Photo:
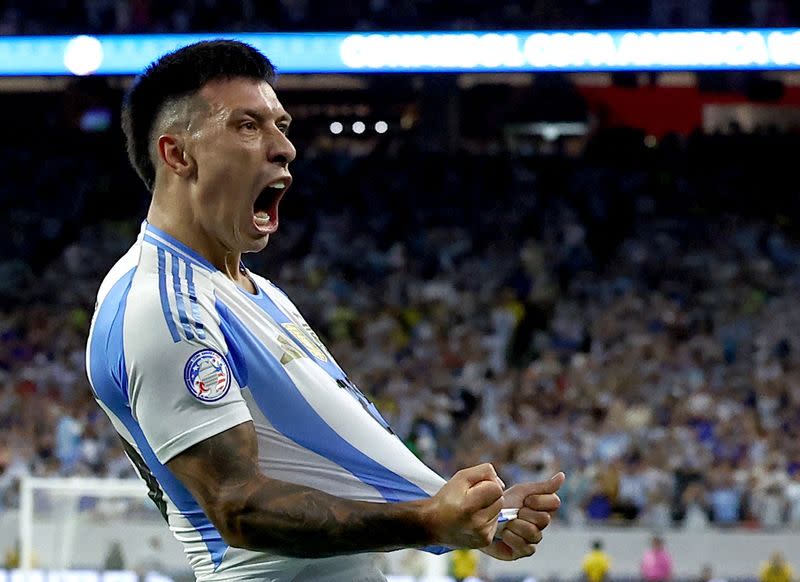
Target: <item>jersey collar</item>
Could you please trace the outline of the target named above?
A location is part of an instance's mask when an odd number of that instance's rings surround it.
[[[166,247],[167,249],[180,254],[186,259],[213,272],[218,270],[215,266],[198,252],[145,220],[142,224],[142,228],[140,234],[141,238],[158,246]]]

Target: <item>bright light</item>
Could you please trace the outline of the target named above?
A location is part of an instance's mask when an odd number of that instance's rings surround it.
[[[647,148],[655,148],[657,145],[657,139],[654,135],[649,135],[645,137],[644,142]]]
[[[357,134],[361,134],[365,131],[366,127],[364,123],[361,121],[357,121],[352,124],[352,128],[353,132]]]
[[[388,130],[388,124],[384,121],[377,121],[374,126],[375,131],[380,134],[386,133]]]
[[[335,121],[330,124],[329,128],[331,133],[336,135],[341,134],[344,128],[342,123],[341,122]]]
[[[537,31],[453,32],[449,31],[362,33],[247,33],[228,35],[276,57],[276,64],[283,73],[409,72],[565,71],[774,70],[800,70],[800,28],[734,29]],[[85,74],[124,75],[139,74],[150,63],[168,51],[209,37],[203,35],[156,34],[152,35],[44,36],[9,37],[0,35],[0,76]],[[354,119],[365,119],[368,113],[352,113]],[[211,32],[211,37],[224,34]]]
[[[558,127],[554,124],[546,124],[542,129],[542,136],[545,140],[550,142],[555,141],[559,138],[560,134]]]
[[[82,35],[72,38],[67,44],[64,53],[64,64],[69,71],[76,75],[87,75],[92,73],[98,69],[101,65],[103,60],[103,49],[100,42],[97,38],[90,36]]]

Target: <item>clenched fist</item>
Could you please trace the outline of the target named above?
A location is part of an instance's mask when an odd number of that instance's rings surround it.
[[[503,497],[503,485],[491,464],[486,463],[458,471],[428,502],[425,518],[433,535],[435,543],[451,547],[464,548],[482,548],[491,543],[497,529],[497,520],[504,502]]]
[[[536,546],[543,538],[542,532],[550,523],[552,514],[560,508],[561,502],[557,492],[565,480],[565,473],[559,472],[547,481],[524,483],[514,485],[504,492],[504,507],[519,508],[518,517],[507,524],[500,538],[481,550],[486,554],[501,560],[509,561],[532,555],[536,550]]]

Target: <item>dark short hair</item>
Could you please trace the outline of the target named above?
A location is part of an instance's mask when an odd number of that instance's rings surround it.
[[[149,151],[149,143],[154,124],[166,102],[195,94],[207,83],[214,80],[240,77],[263,81],[273,85],[276,75],[275,67],[267,57],[250,45],[235,40],[214,40],[200,42],[186,46],[163,56],[148,66],[125,94],[122,110],[122,124],[125,135],[129,160],[151,193],[155,183],[155,166]]]
[[[594,540],[592,544],[592,548],[596,550],[602,550],[603,546],[603,544],[601,540],[597,539],[595,540]]]

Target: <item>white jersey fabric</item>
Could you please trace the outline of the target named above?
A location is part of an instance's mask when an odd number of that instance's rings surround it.
[[[259,466],[268,477],[309,486],[348,499],[378,502],[399,502],[427,497],[438,491],[445,481],[417,459],[391,431],[374,406],[352,384],[289,299],[268,280],[251,274],[257,294],[245,292],[196,252],[146,222],[136,242],[111,270],[100,287],[87,347],[87,369],[94,395],[122,438],[127,453],[186,554],[198,580],[345,581],[385,580],[368,554],[318,559],[302,559],[229,547],[191,494],[164,465],[190,446],[251,419],[257,433]]]

